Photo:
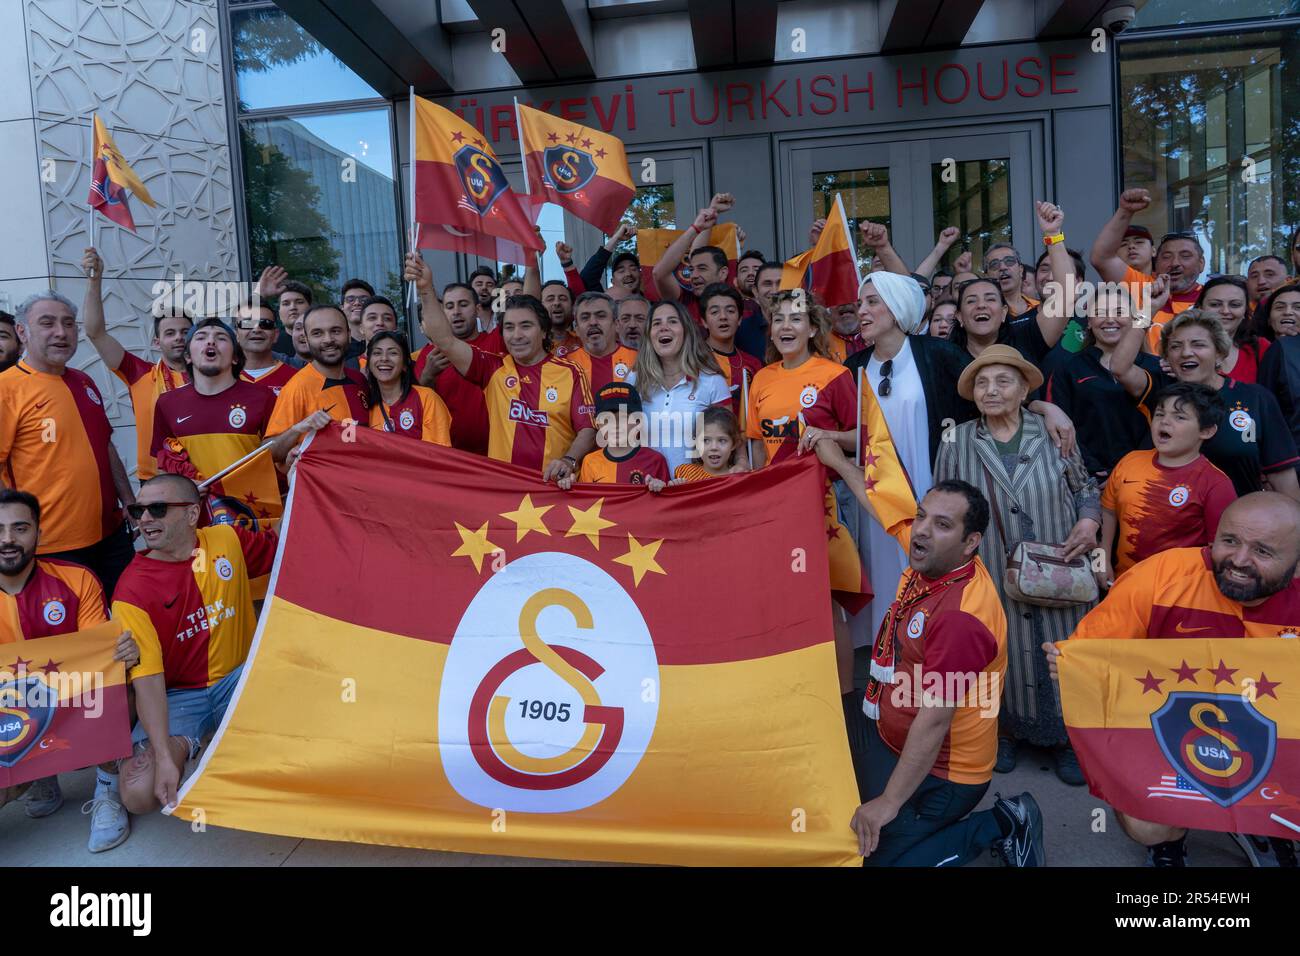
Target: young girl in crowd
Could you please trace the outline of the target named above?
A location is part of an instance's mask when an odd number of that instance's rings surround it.
[[[738,418],[727,406],[712,406],[703,412],[699,431],[695,440],[700,461],[683,463],[675,470],[672,483],[677,484],[740,473],[748,470],[744,463],[737,461],[741,445],[741,436]]]
[[[375,334],[367,344],[365,373],[369,391],[370,428],[450,447],[451,416],[444,402],[432,389],[415,384],[410,358],[411,352],[405,336],[400,332],[384,330]]]
[[[1262,301],[1254,315],[1254,327],[1257,334],[1275,341],[1280,338],[1300,335],[1300,280],[1292,280],[1280,287]]]

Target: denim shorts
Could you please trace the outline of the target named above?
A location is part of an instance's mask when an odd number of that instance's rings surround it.
[[[242,664],[208,688],[173,689],[167,692],[169,735],[175,737],[184,737],[190,739],[192,752],[196,750],[198,743],[202,738],[215,731],[223,718],[242,671]],[[141,744],[149,737],[138,721],[132,732],[132,744]]]

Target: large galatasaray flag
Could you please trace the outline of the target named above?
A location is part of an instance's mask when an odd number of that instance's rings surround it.
[[[459,252],[524,265],[529,261],[524,250],[540,251],[544,248],[489,144],[474,126],[446,109],[420,97],[412,97],[415,110],[415,221],[421,226],[418,246]]]
[[[127,200],[127,189],[148,206],[157,206],[148,190],[118,149],[100,118],[96,114],[93,119],[92,174],[88,203],[112,221],[134,232],[135,226]]]
[[[0,789],[130,755],[131,750],[125,666],[112,660],[116,642],[123,629],[119,622],[109,622],[79,632],[0,645]]]
[[[872,388],[866,380],[865,369],[860,369],[858,375],[859,419],[859,460],[864,470],[865,490],[880,523],[890,535],[897,538],[903,526],[916,516],[917,508],[915,493],[906,469],[898,455],[883,412]]]
[[[784,263],[780,289],[809,288],[822,304],[830,308],[856,302],[860,279],[851,234],[840,195],[836,194],[834,205],[815,247]]]
[[[616,137],[516,103],[521,153],[527,174],[528,194],[526,200],[534,209],[548,202],[561,206],[580,219],[598,227],[606,234],[614,233],[635,192],[627,162],[624,144]]]
[[[1300,641],[1282,639],[1132,640],[1088,640],[1059,642],[1062,707],[1069,735],[1093,794],[1134,818],[1190,828],[1300,839]]]
[[[637,229],[637,253],[642,271],[642,290],[650,300],[658,300],[658,291],[653,276],[653,269],[671,245],[685,230],[665,228]],[[728,222],[715,225],[711,230],[709,243],[723,250],[727,257],[729,275],[734,278],[740,252],[735,223]],[[688,254],[674,271],[681,290],[690,290]]]
[[[775,466],[730,482],[674,486],[655,497],[642,486],[579,485],[566,495],[519,468],[458,451],[359,429],[350,443],[332,425],[312,438],[297,467],[268,600],[234,702],[199,769],[181,793],[180,815],[200,806],[211,824],[287,835],[506,855],[684,864],[851,864],[856,844],[847,824],[858,802],[843,722],[828,606],[821,470],[810,458]],[[744,516],[717,535],[718,515],[742,499]],[[746,594],[718,614],[720,598]]]

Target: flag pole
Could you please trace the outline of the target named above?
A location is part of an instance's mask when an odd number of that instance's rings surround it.
[[[89,247],[95,247],[95,235],[96,227],[95,218],[96,210],[92,200],[89,204]],[[90,177],[93,191],[95,160],[95,115],[92,114],[91,132],[92,144]]]
[[[531,201],[531,187],[529,181],[527,158],[525,153],[523,128],[519,108],[518,97],[513,99],[515,109],[516,127],[518,138],[521,160],[521,165],[525,188],[525,193],[530,197],[530,211],[533,207]]]
[[[205,492],[212,484],[221,479],[270,449],[277,439],[273,438],[266,441],[254,450],[226,467],[217,473],[198,484],[199,492]]]
[[[744,442],[749,470],[753,471],[753,465],[751,441],[747,435],[749,407],[749,375],[748,370],[742,367],[742,413],[744,417],[745,427],[741,429]]]
[[[416,139],[416,112],[417,108],[414,86],[410,84],[408,88],[409,98],[409,125],[408,146],[410,157],[409,184],[409,214],[411,251],[418,252],[418,226],[416,222],[416,178],[418,151]],[[407,305],[408,317],[413,318],[415,314],[415,304],[417,299],[415,281],[408,282],[407,297]]]
[[[858,370],[857,393],[858,425],[855,438],[855,464],[862,466],[862,432],[863,426],[862,413],[863,382],[865,375],[865,367]]]

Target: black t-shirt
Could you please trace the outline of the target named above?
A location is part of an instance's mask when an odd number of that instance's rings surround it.
[[[1121,384],[1101,363],[1102,351],[1094,346],[1077,353],[1064,353],[1054,348],[1050,363],[1053,367],[1045,389],[1044,399],[1060,407],[1074,422],[1081,454],[1088,471],[1095,475],[1108,474],[1123,456],[1150,442],[1149,420]],[[1146,353],[1139,353],[1136,363],[1148,372],[1149,387],[1158,387],[1159,360]]]
[[[1004,321],[999,328],[996,343],[1009,345],[1017,349],[1025,359],[1041,369],[1043,363],[1051,349],[1044,339],[1035,314],[1031,317]],[[964,327],[958,322],[953,328],[949,338],[952,343],[963,350],[967,351],[968,341]]]
[[[1228,413],[1215,435],[1202,446],[1202,453],[1231,479],[1238,496],[1262,490],[1261,474],[1269,474],[1295,468],[1300,459],[1295,442],[1276,399],[1269,391],[1255,384],[1243,383],[1224,377],[1224,386],[1218,391]],[[1142,403],[1152,412],[1162,388],[1176,380],[1160,373]],[[1144,447],[1152,447],[1149,437]]]

